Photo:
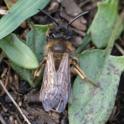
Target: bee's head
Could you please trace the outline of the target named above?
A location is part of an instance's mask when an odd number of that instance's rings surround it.
[[[41,12],[48,16],[50,19],[54,21],[56,25],[55,26],[55,27],[51,29],[48,35],[48,39],[57,39],[70,40],[71,39],[73,35],[73,31],[71,30],[70,30],[69,26],[77,19],[87,13],[88,11],[81,13],[78,15],[73,19],[66,25],[65,24],[61,24],[57,21],[51,16],[49,14],[42,10]]]
[[[67,29],[67,25],[58,25],[60,26],[55,26],[54,28],[50,30],[49,37],[51,39],[57,39],[70,40],[72,38],[73,34],[74,33],[70,30],[69,29],[68,27]]]

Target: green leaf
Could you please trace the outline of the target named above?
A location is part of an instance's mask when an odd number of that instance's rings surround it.
[[[31,30],[27,35],[26,42],[27,46],[29,46],[35,54],[37,58],[39,61],[39,62],[43,59],[44,47],[44,46],[46,42],[46,35],[45,35],[49,27],[49,25],[32,25]],[[34,80],[33,74],[32,72],[33,70],[24,69],[24,68],[18,66],[13,63],[12,66],[13,69],[19,74],[21,78],[27,81],[28,81],[29,84],[33,87],[35,87],[41,80],[42,76],[41,76],[38,78]]]
[[[108,40],[108,44],[106,48],[106,54],[109,54],[107,55],[111,54],[112,49],[115,41],[120,35],[124,28],[124,23],[123,25],[124,21],[124,19],[123,12],[119,17],[118,15],[118,19],[116,21],[115,25],[113,26],[113,30],[112,31],[109,39]]]
[[[105,124],[105,123],[108,119],[112,111],[114,105],[117,92],[121,73],[124,69],[124,57],[116,57],[109,55],[106,59],[105,52],[102,50],[90,50],[80,55],[80,65],[88,77],[89,78],[97,83],[99,87],[95,87],[93,86],[89,83],[83,80],[81,80],[78,76],[75,81],[73,87],[72,98],[72,102],[69,106],[69,124]]]
[[[43,57],[44,51],[44,47],[46,43],[46,39],[47,41],[46,36],[46,32],[48,31],[49,27],[49,25],[33,25],[30,32],[29,32],[27,36],[26,43],[33,51],[37,57],[38,60],[41,61]]]
[[[41,10],[48,4],[50,0],[35,0],[37,1],[31,0],[18,0],[16,4],[12,6],[12,7],[9,11],[7,15],[3,16],[1,20],[0,21],[0,39],[1,39],[6,36],[13,31],[25,20],[33,15],[37,13]]]
[[[108,42],[109,39],[113,30],[113,26],[114,26],[116,21],[118,17],[118,0],[105,0],[98,4],[98,10],[92,23],[90,27],[88,32],[90,32],[93,43],[95,44],[97,48],[102,48],[107,46]]]
[[[19,66],[23,67],[24,68],[32,69],[38,67],[38,62],[34,54],[31,49],[22,42],[14,35],[10,35],[4,38],[5,39],[0,40],[0,46],[2,49],[6,54],[10,60]]]
[[[70,124],[105,124],[105,123],[108,119],[112,111],[114,105],[117,92],[121,73],[124,69],[124,57],[115,57],[110,55],[114,44],[115,40],[121,33],[123,29],[123,24],[124,18],[122,13],[117,19],[109,37],[107,40],[108,45],[107,46],[105,50],[99,50],[101,49],[95,50],[90,50],[83,52],[84,53],[80,55],[80,61],[81,67],[84,71],[89,79],[98,84],[99,88],[94,87],[90,84],[87,82],[80,79],[79,77],[75,80],[73,88],[72,98],[72,104],[69,105],[69,120]]]

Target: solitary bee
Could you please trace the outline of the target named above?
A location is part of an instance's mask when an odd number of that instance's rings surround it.
[[[67,30],[67,27],[63,26],[59,26],[53,30],[49,33],[49,35],[47,43],[45,47],[46,50],[44,59],[45,65],[43,77],[43,82],[41,87],[40,94],[39,98],[42,103],[43,107],[45,110],[46,111],[55,111],[60,113],[64,111],[70,95],[71,89],[71,71],[73,70],[83,79],[87,78],[86,77],[84,73],[80,68],[73,56],[75,49],[70,40],[71,38],[70,31]]]

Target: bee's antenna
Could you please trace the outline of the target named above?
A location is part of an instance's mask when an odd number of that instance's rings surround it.
[[[90,11],[86,11],[82,13],[81,13],[78,15],[68,23],[67,27],[68,29],[68,26],[72,24],[75,20],[88,13]]]
[[[47,16],[52,20],[54,21],[56,25],[59,25],[59,23],[51,16],[45,11],[44,10],[40,10],[41,12]]]

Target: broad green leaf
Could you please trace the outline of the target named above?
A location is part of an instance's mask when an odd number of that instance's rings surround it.
[[[23,67],[24,68],[33,69],[37,67],[38,67],[38,62],[34,54],[31,49],[22,42],[14,35],[10,35],[6,37],[5,38],[0,40],[0,48],[2,48],[2,49],[6,54],[10,60],[19,66]]]
[[[26,42],[27,46],[30,47],[35,54],[37,58],[39,61],[40,62],[43,58],[44,46],[46,42],[46,31],[47,31],[49,26],[47,25],[32,25],[31,30],[27,35]],[[37,85],[41,80],[42,76],[41,76],[38,78],[34,80],[33,74],[32,72],[33,70],[24,69],[24,68],[18,66],[13,63],[12,66],[13,69],[19,74],[21,78],[27,81],[28,81],[29,84],[33,87]]]
[[[43,57],[44,51],[44,47],[46,43],[46,32],[48,31],[49,27],[49,25],[33,25],[31,31],[28,33],[26,43],[33,51],[37,57],[38,60],[41,61]]]
[[[90,27],[88,32],[90,32],[93,43],[95,44],[97,48],[102,48],[107,46],[108,42],[109,39],[113,30],[113,26],[114,26],[116,21],[118,17],[118,0],[107,0],[100,2],[98,5],[98,10],[92,23]]]
[[[119,17],[118,15],[118,19],[116,21],[115,25],[113,26],[113,30],[112,31],[109,39],[108,40],[108,44],[106,48],[106,54],[111,54],[111,51],[113,47],[115,41],[120,35],[124,28],[124,19],[123,12]]]
[[[17,3],[13,5],[11,9],[9,10],[8,14],[7,14],[1,18],[0,23],[0,39],[1,39],[6,36],[13,31],[25,20],[33,15],[37,13],[41,10],[48,4],[50,0],[35,0],[37,1],[31,0],[20,0],[18,1],[17,2]]]
[[[105,124],[105,123],[108,119],[110,115],[115,102],[116,95],[118,87],[120,76],[124,68],[124,57],[118,57],[110,56],[111,51],[113,47],[115,39],[121,34],[123,27],[123,22],[124,18],[123,16],[119,16],[114,26],[110,36],[107,41],[108,45],[105,50],[92,50],[86,51],[81,55],[80,56],[80,61],[81,67],[84,71],[89,79],[95,82],[99,86],[98,88],[94,87],[90,84],[85,82],[79,79],[81,78],[77,78],[74,83],[72,97],[72,102],[70,106],[69,107],[69,120],[70,124]]]
[[[124,69],[124,57],[117,57],[111,56],[109,55],[105,60],[104,57],[104,51],[98,50],[93,50],[91,51],[87,51],[80,55],[80,65],[81,67],[90,79],[91,79],[97,83],[99,87],[95,87],[93,86],[89,83],[82,80],[78,77],[75,81],[73,87],[72,98],[72,102],[69,106],[69,124],[105,124],[105,123],[108,119],[112,111],[114,105],[117,92],[120,78],[121,73]]]

